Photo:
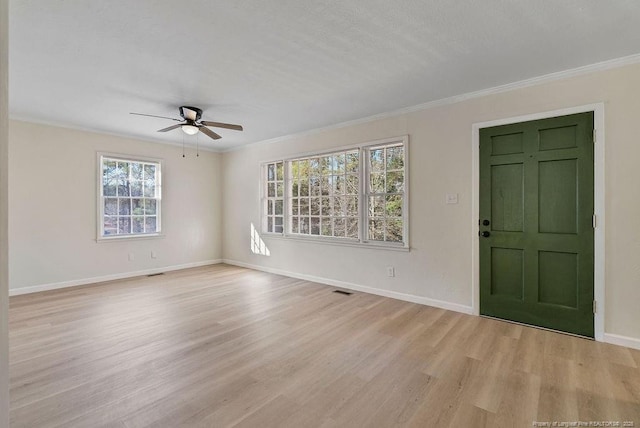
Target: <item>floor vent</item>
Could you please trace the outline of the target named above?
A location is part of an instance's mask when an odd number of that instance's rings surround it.
[[[151,277],[163,275],[165,274],[162,272],[159,273],[149,274],[148,273],[147,277]]]
[[[345,295],[351,295],[354,293],[342,290],[335,290],[332,292]]]

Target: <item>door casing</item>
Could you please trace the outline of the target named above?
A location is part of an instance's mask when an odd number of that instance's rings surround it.
[[[605,146],[604,117],[604,102],[579,106],[478,123],[472,124],[472,216],[470,221],[472,241],[472,306],[473,314],[479,315],[480,274],[478,224],[479,214],[480,165],[479,146],[479,131],[483,128],[529,121],[568,115],[577,113],[594,112],[594,129],[596,140],[594,147],[594,209],[596,217],[596,227],[594,231],[594,298],[597,303],[597,309],[594,315],[594,335],[596,341],[604,341],[605,283],[605,248],[604,244],[605,232],[605,185],[604,168]]]

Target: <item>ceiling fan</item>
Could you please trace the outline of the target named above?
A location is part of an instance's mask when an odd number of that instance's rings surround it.
[[[166,132],[174,129],[181,128],[183,132],[189,135],[194,135],[201,132],[213,139],[216,140],[222,137],[208,128],[208,126],[229,129],[239,131],[243,131],[243,127],[239,125],[225,123],[200,120],[202,116],[202,110],[199,108],[188,106],[180,106],[179,109],[180,115],[183,119],[182,120],[174,118],[147,114],[135,113],[131,113],[129,114],[167,119],[182,123],[177,124],[158,130],[158,132]]]

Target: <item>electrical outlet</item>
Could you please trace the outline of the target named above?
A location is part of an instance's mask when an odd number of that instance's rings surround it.
[[[387,267],[387,276],[390,277],[395,277],[395,268],[393,267]]]
[[[152,250],[151,253],[151,257],[152,259],[156,259],[157,258],[157,254],[156,251]]]
[[[129,253],[128,255],[128,259],[129,261],[133,261],[135,258],[134,253]]]
[[[446,204],[458,204],[458,194],[456,193],[452,193],[454,194],[446,194]]]

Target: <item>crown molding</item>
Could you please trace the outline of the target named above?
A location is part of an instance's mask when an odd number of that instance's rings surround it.
[[[309,130],[301,132],[259,141],[232,148],[221,150],[223,153],[237,151],[258,145],[281,142],[313,135],[323,132],[367,123],[383,119],[390,118],[443,106],[454,104],[468,100],[492,95],[543,84],[578,76],[640,63],[640,53],[628,56],[604,61],[571,69],[551,73],[540,76],[480,90],[432,101],[387,112]]]

